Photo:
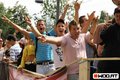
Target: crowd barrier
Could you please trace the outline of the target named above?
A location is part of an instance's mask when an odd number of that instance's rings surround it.
[[[8,64],[1,61],[0,64],[0,80],[66,80],[66,77],[67,67],[65,66],[55,71],[48,74],[44,75],[37,73],[24,69],[22,71],[18,71],[16,66],[12,64]]]
[[[70,64],[63,67],[55,71],[50,73],[51,74],[43,75],[38,73],[32,72],[28,70],[24,69],[22,71],[18,71],[16,66],[11,64],[7,64],[1,61],[0,62],[0,80],[66,80],[66,75],[67,77],[66,73],[67,71],[67,67],[71,65],[72,64],[76,63],[77,61],[79,64],[79,80],[90,80],[90,61],[99,60],[120,60],[120,58],[80,58],[80,59],[75,61]]]

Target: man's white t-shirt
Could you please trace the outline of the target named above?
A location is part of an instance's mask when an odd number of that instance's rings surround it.
[[[54,59],[52,60],[54,60],[55,68],[63,67],[64,66],[63,53],[57,53],[57,51],[58,47],[56,45],[52,44],[51,44],[53,51],[53,55]],[[62,61],[59,59],[62,58]],[[60,47],[59,46],[59,48],[60,48]]]

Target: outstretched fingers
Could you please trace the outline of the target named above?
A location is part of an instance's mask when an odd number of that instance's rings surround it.
[[[27,16],[25,16],[25,21],[28,25],[32,25],[30,18]]]

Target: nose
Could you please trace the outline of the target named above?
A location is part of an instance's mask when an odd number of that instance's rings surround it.
[[[80,33],[82,31],[78,30],[77,29],[77,33]]]

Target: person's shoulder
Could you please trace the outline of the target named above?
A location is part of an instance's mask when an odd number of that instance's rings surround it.
[[[29,35],[34,35],[34,33],[33,32],[29,32]]]
[[[103,29],[106,24],[104,23],[100,23],[97,25],[97,29]]]
[[[68,33],[62,36],[58,37],[57,38],[61,41],[66,41],[70,39],[70,33]]]
[[[80,33],[79,37],[84,36],[90,34],[90,32],[88,31],[85,33]]]
[[[3,46],[0,50],[0,53],[5,51],[4,47]]]
[[[16,49],[21,48],[19,44],[20,43],[17,43],[13,45],[13,47],[12,45],[10,49]]]
[[[66,33],[65,35],[62,36],[69,37],[70,35],[70,33]]]
[[[59,37],[60,38],[62,39],[66,39],[70,38],[70,33],[68,33],[64,35]]]
[[[118,26],[116,25],[118,24],[111,24],[108,28],[108,30],[113,29]]]

